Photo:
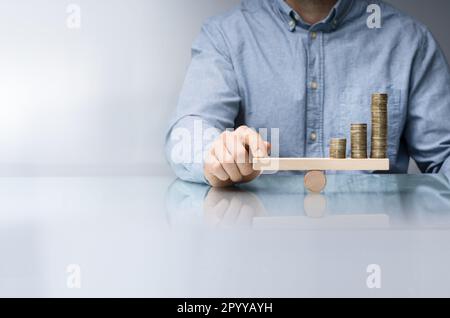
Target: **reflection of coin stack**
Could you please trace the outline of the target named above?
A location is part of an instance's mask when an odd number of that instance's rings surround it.
[[[345,159],[346,157],[347,141],[346,139],[332,138],[330,142],[330,158],[337,159]]]
[[[387,158],[387,138],[388,126],[387,128],[388,121],[387,112],[388,98],[388,94],[372,94],[372,103],[371,107],[372,117],[372,127],[371,150],[371,158],[380,159]]]
[[[367,124],[351,124],[351,154],[352,158],[357,159],[367,159]]]

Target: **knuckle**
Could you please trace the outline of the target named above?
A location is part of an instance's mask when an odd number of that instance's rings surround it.
[[[220,148],[223,143],[223,142],[222,138],[219,137],[213,144],[211,151],[216,150],[219,148]]]
[[[247,131],[248,129],[249,128],[245,125],[243,125],[239,127],[238,128],[236,131],[237,132],[242,133]]]
[[[218,138],[216,141],[217,145],[221,145],[225,144],[227,137],[227,132],[223,132]]]
[[[236,154],[241,158],[245,158],[247,155],[247,150],[246,152],[245,148],[242,148],[241,146],[241,148],[237,150]]]
[[[224,138],[230,138],[228,137],[232,136],[232,132],[227,130],[227,132],[226,130],[223,134]]]
[[[212,164],[211,162],[205,161],[204,170],[209,171],[211,171],[213,169]]]
[[[243,169],[243,175],[247,177],[248,176],[250,176],[253,172],[253,170],[251,166],[249,165],[247,166]]]
[[[234,162],[234,158],[229,154],[225,154],[224,157],[224,163],[229,164],[235,163]]]
[[[240,175],[235,175],[237,176],[233,176],[231,180],[236,183],[241,182],[243,179],[244,178]]]
[[[224,151],[226,148],[226,146],[224,140],[218,140],[214,148],[215,148],[215,153],[220,156]]]
[[[212,170],[215,172],[220,172],[221,168],[221,164],[218,162],[214,163],[212,165]]]
[[[216,178],[221,181],[226,181],[227,179],[226,177],[221,174],[214,174],[215,178]]]
[[[239,161],[237,162],[242,164],[245,163],[246,163],[247,159],[247,154],[245,150],[238,150],[236,154],[237,158],[235,158]]]

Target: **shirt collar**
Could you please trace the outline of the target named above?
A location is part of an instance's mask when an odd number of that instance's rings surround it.
[[[338,28],[347,14],[350,9],[352,5],[354,0],[339,0],[330,12],[330,14],[323,20],[319,22],[312,26],[303,21],[299,14],[292,9],[286,2],[285,0],[276,0],[280,11],[287,22],[287,25],[290,31],[295,31],[297,26],[313,31],[321,31],[330,32]]]

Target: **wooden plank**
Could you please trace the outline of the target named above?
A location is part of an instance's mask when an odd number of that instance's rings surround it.
[[[319,158],[253,158],[253,166],[255,170],[260,171],[315,171],[313,170],[325,171],[329,170],[336,171],[389,171],[389,159],[341,159]]]

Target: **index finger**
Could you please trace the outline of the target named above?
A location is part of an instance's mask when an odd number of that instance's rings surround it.
[[[253,130],[249,128],[250,129],[247,129],[244,135],[244,143],[249,146],[251,154],[256,158],[261,158],[268,157],[268,143],[265,142],[262,138],[260,134]]]

